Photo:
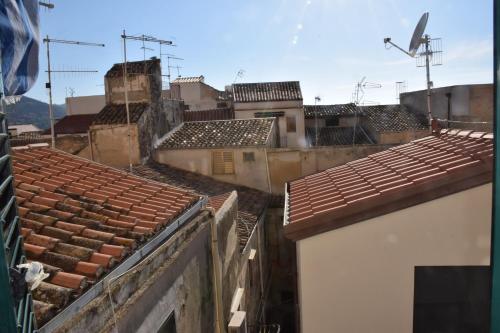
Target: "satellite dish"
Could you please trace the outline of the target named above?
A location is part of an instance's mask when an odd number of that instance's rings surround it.
[[[421,39],[423,34],[425,30],[429,15],[428,11],[422,15],[414,31],[409,47],[409,52],[411,56],[415,55],[421,43]]]

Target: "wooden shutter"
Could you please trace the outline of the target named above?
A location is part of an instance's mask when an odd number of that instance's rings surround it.
[[[212,153],[213,174],[234,174],[234,157],[233,152],[227,151],[217,151]]]

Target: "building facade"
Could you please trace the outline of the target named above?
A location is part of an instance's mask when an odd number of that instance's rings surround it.
[[[285,235],[295,241],[297,254],[297,289],[301,331],[306,332],[412,332],[427,332],[453,327],[458,331],[468,326],[471,331],[485,331],[488,326],[490,237],[491,217],[492,135],[467,131],[445,131],[436,135],[417,140],[317,174],[289,183],[285,211]]]

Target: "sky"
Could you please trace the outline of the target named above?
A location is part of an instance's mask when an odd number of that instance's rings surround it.
[[[103,43],[105,48],[51,43],[51,65],[53,70],[98,70],[97,74],[53,74],[53,94],[55,103],[64,103],[64,98],[73,91],[74,96],[104,94],[103,76],[112,65],[123,61],[121,33],[124,28],[128,35],[148,35],[175,42],[175,47],[162,47],[162,52],[172,54],[185,60],[175,62],[182,76],[205,76],[205,82],[219,89],[236,82],[300,81],[305,104],[313,104],[315,96],[319,96],[322,104],[349,103],[356,85],[364,76],[368,82],[379,84],[380,88],[365,89],[363,101],[383,104],[396,103],[396,81],[406,81],[407,91],[425,89],[425,68],[416,67],[415,60],[395,48],[385,49],[383,38],[388,37],[406,50],[416,23],[424,12],[430,12],[426,33],[435,38],[442,38],[443,52],[443,65],[431,67],[431,77],[435,87],[460,84],[491,83],[493,78],[493,0],[403,0],[197,0],[174,1],[170,0],[97,0],[75,1],[51,0],[55,7],[51,10],[42,9],[40,17],[41,34],[50,38]],[[40,71],[37,83],[26,95],[43,101],[49,101],[45,87],[47,63],[44,44],[40,53]],[[127,56],[129,60],[143,60],[142,42],[127,41]],[[145,57],[160,56],[158,44],[150,43]],[[162,64],[166,73],[166,57],[162,57]],[[241,69],[244,73],[240,78],[236,75]],[[172,77],[177,76],[177,69],[173,69]]]

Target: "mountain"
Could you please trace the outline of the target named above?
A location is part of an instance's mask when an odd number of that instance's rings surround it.
[[[41,129],[46,129],[50,127],[48,111],[48,104],[28,97],[23,96],[15,103],[7,105],[6,110],[8,125],[27,124],[33,124],[37,126]],[[66,115],[66,108],[65,104],[59,105],[53,104],[54,117],[56,121]]]

